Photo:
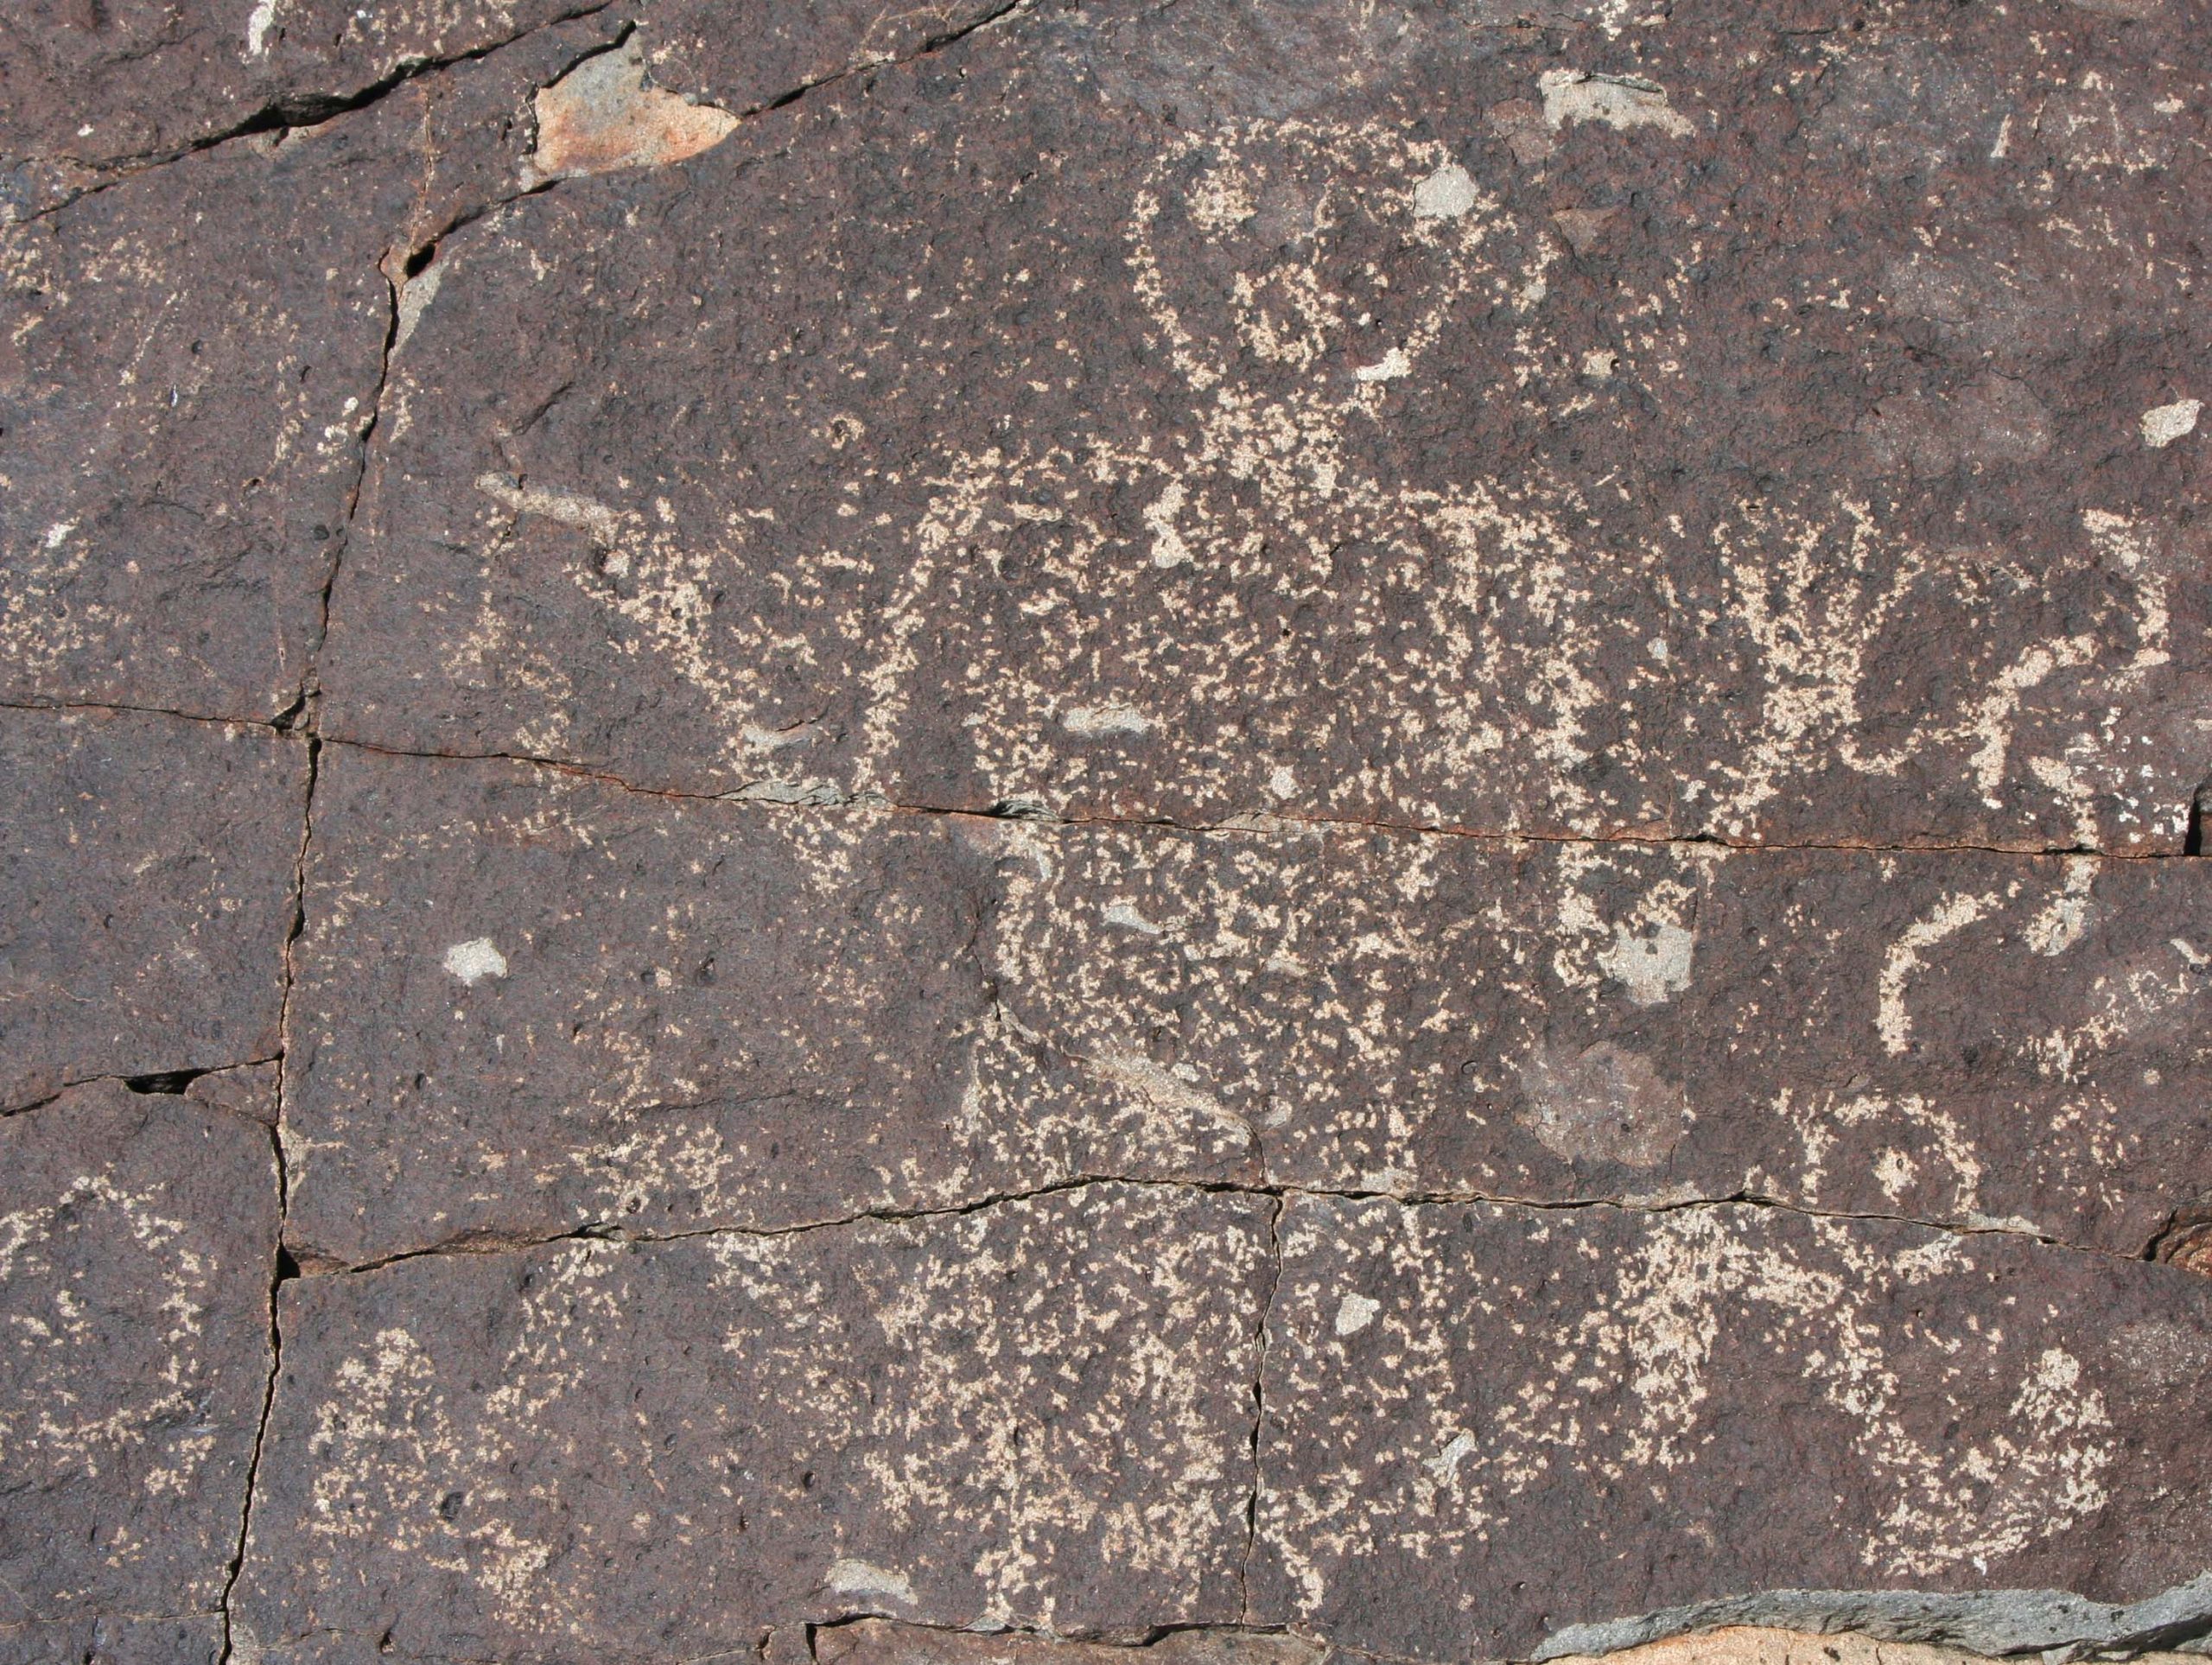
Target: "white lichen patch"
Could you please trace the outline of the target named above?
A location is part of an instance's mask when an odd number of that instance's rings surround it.
[[[1073,707],[1061,713],[1061,722],[1069,732],[1086,739],[1116,734],[1144,735],[1155,727],[1150,717],[1123,702]]]
[[[1341,1338],[1359,1333],[1369,1326],[1381,1311],[1381,1303],[1368,1297],[1355,1293],[1346,1294],[1339,1304],[1333,1324],[1334,1333]]]
[[[489,937],[479,937],[451,944],[445,951],[442,960],[443,969],[470,988],[485,978],[505,978],[508,973],[508,961]]]
[[[824,1579],[824,1586],[834,1594],[866,1599],[877,1598],[892,1601],[910,1609],[917,1605],[912,1582],[906,1575],[856,1559],[840,1559],[830,1566]]]
[[[2196,398],[2184,398],[2146,410],[2141,416],[2139,426],[2143,444],[2151,448],[2164,448],[2196,430],[2204,402]]]
[[[281,0],[256,0],[248,16],[245,34],[245,51],[247,58],[262,58],[267,55],[269,34],[275,26]]]
[[[1389,349],[1381,359],[1375,364],[1358,366],[1354,370],[1355,378],[1363,383],[1376,383],[1399,379],[1412,374],[1412,363],[1402,349],[1394,346]]]
[[[1678,924],[1662,918],[1643,931],[1627,923],[1615,925],[1613,944],[1595,956],[1595,963],[1604,974],[1624,985],[1636,1005],[1649,1006],[1664,1003],[1690,986],[1694,944],[1694,934]]]

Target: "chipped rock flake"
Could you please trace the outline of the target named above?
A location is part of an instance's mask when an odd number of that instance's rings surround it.
[[[1539,79],[1545,120],[1554,131],[1573,123],[1595,121],[1620,130],[1649,125],[1674,137],[1689,137],[1696,130],[1693,121],[1671,107],[1666,91],[1656,84],[1635,79],[1561,69],[1545,72]]]
[[[1643,1171],[1661,1166],[1679,1146],[1692,1120],[1682,1090],[1660,1077],[1648,1059],[1603,1041],[1580,1054],[1540,1052],[1519,1072],[1528,1099],[1520,1118],[1547,1149],[1567,1162],[1613,1163]]]
[[[2145,410],[2140,420],[2140,430],[2144,444],[2150,448],[2162,448],[2195,431],[2204,402],[2195,398],[2185,398]]]
[[[736,129],[740,118],[713,105],[696,105],[651,83],[639,41],[634,36],[622,45],[588,59],[537,95],[537,143],[529,166],[537,180],[672,164],[714,148]]]

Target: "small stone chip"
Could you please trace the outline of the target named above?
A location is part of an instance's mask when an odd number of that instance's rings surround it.
[[[531,163],[539,179],[605,173],[629,168],[664,166],[696,156],[720,143],[738,124],[738,118],[714,105],[695,105],[648,81],[640,49],[635,41],[587,60],[536,97],[539,137]]]
[[[2184,398],[2145,410],[2139,422],[2144,445],[2151,448],[2162,448],[2195,431],[2204,402],[2196,398]]]
[[[444,969],[470,988],[485,977],[505,978],[508,970],[508,962],[489,937],[480,937],[451,945],[443,957]]]
[[[1416,219],[1458,219],[1475,207],[1478,195],[1473,181],[1465,168],[1452,162],[1440,166],[1414,188],[1414,211]]]

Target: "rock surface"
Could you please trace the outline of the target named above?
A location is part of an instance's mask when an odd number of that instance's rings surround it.
[[[590,1226],[658,1235],[715,1227],[785,1228],[874,1210],[955,1206],[1091,1174],[1145,1179],[1258,1179],[1250,1128],[1225,1111],[1192,1112],[1200,1092],[1133,1051],[1098,1065],[1024,1029],[988,936],[992,912],[1027,868],[1001,823],[855,810],[802,817],[775,808],[664,798],[523,766],[394,759],[341,749],[325,765],[287,1048],[295,1066],[287,1105],[291,1241],[302,1259],[356,1263],[459,1240],[528,1241]]]
[[[13,700],[151,706],[209,716],[270,720],[299,701],[373,415],[391,310],[378,213],[361,213],[359,149],[369,130],[357,120],[295,139],[252,142],[204,152],[0,232],[9,348],[0,358],[0,468],[9,479],[0,523],[7,558],[0,591],[4,696]]]
[[[1319,829],[1192,833],[685,800],[515,763],[395,759],[341,747],[324,764],[288,1045],[292,1242],[302,1256],[355,1263],[459,1240],[526,1241],[576,1229],[780,1228],[875,1209],[953,1206],[1088,1175],[1572,1202],[1770,1197],[1808,1208],[2005,1228],[2140,1255],[2212,1164],[2212,1045],[2197,1020],[2212,973],[2212,868],[2078,858],[1535,844]]]
[[[1289,1636],[1230,1630],[1180,1630],[1167,1633],[1141,1649],[1052,1639],[1024,1633],[982,1634],[944,1631],[878,1618],[863,1618],[814,1631],[812,1654],[820,1665],[1118,1665],[1141,1661],[1146,1665],[1315,1665],[1323,1651],[1310,1642]]]
[[[750,1644],[769,1625],[868,1611],[1090,1630],[1236,1619],[1252,1481],[1249,1438],[1274,1200],[1107,1185],[945,1217],[643,1245],[575,1242],[520,1255],[423,1257],[375,1271],[289,1283],[279,1319],[287,1338],[235,1619],[262,1658],[686,1658]]]
[[[28,0],[0,19],[0,189],[19,213],[34,212],[235,134],[283,129],[359,103],[429,65],[479,56],[543,26],[599,7],[590,0],[467,0],[436,4],[402,0]]]
[[[2212,1359],[2212,581],[2202,265],[2212,175],[2212,57],[2181,0],[1370,6],[1360,0],[29,0],[0,19],[1,1188],[0,1660],[543,1665],[1314,1665],[1334,1654],[1436,1665],[1599,1651],[1655,1665],[1957,1665],[1965,1654],[2212,1648],[2212,1527],[2202,1417]]]
[[[296,912],[296,867],[308,789],[308,751],[303,740],[251,726],[226,726],[125,712],[52,714],[0,709],[0,1042],[5,1041],[0,1109],[22,1108],[79,1080],[211,1068],[273,1058],[278,1050],[286,942]]]
[[[1249,1630],[1172,1631],[1136,1652],[1017,1633],[995,1636],[943,1631],[880,1619],[865,1618],[815,1631],[812,1656],[823,1665],[1132,1665],[1133,1657],[1147,1665],[1314,1665],[1325,1655],[1318,1645],[1294,1636]],[[1983,1657],[1949,1647],[1740,1625],[1657,1642],[1604,1655],[1611,1665],[1975,1665]],[[2147,1665],[2176,1665],[2190,1655],[2152,1652],[2138,1655]],[[1558,1655],[1559,1665],[1589,1665],[1590,1655]]]
[[[1280,1226],[1282,1278],[1269,1318],[1250,1612],[1364,1650],[1405,1658],[1527,1657],[1549,1630],[1726,1591],[1920,1586],[2064,1586],[2088,1560],[2145,1594],[2196,1574],[2202,1514],[2165,1485],[2193,1433],[2167,1408],[2194,1397],[2212,1369],[2212,1293],[2197,1279],[2013,1240],[1732,1205],[1652,1213],[1596,1208],[1562,1212],[1318,1198],[1287,1201]]]
[[[223,1601],[238,1549],[270,1368],[270,1291],[276,1274],[279,1176],[265,1121],[276,1116],[276,1070],[267,1065],[201,1077],[175,1095],[136,1093],[112,1081],[74,1089],[35,1110],[0,1120],[0,1578],[12,1602],[0,1629],[0,1659],[211,1660],[220,1650]]]
[[[2177,850],[2207,760],[2201,701],[2208,597],[2201,531],[2145,499],[2153,473],[2194,465],[2138,442],[2140,409],[2036,416],[2080,353],[2110,350],[2115,315],[2157,363],[2184,350],[2188,274],[2167,255],[2079,254],[2060,286],[2094,325],[2049,323],[2053,289],[1980,294],[1980,273],[2053,264],[2049,218],[2083,194],[2161,251],[2179,236],[2168,175],[2078,159],[2045,191],[2010,156],[1952,160],[1944,194],[1870,189],[1866,150],[1916,138],[1825,94],[1825,53],[1786,32],[1768,64],[1691,29],[1638,34],[1637,82],[1577,79],[1630,48],[1506,30],[1403,43],[1379,81],[1288,101],[1254,92],[1187,131],[1144,107],[1169,76],[1078,15],[977,34],[903,72],[895,93],[841,82],[676,169],[625,171],[495,213],[454,239],[440,305],[391,365],[404,422],[374,460],[327,661],[332,732],[391,747],[563,756],[649,785],[1211,821],[1254,810],[1500,831]],[[1919,85],[1917,60],[1995,48],[1904,40],[1838,71],[1874,111]],[[1611,257],[1566,246],[1552,217],[1633,195],[1642,219]],[[1431,113],[1541,102],[1544,159],[1522,163],[1485,124]],[[1929,485],[1883,462],[1929,424],[1974,453]],[[2101,79],[2187,99],[2129,35],[2096,47]],[[1974,365],[1973,391],[1891,391],[1923,340]],[[1806,129],[1786,200],[1752,158],[1759,128]]]

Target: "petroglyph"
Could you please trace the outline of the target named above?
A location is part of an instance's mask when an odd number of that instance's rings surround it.
[[[0,1574],[16,1606],[7,1620],[17,1646],[36,1650],[35,1628],[53,1645],[98,1624],[169,1614],[190,1644],[206,1643],[204,1618],[217,1621],[244,1506],[267,1375],[268,1289],[277,1228],[277,1173],[266,1129],[257,1122],[275,1115],[275,1071],[266,1065],[199,1082],[175,1095],[137,1095],[117,1082],[73,1089],[38,1109],[0,1121]],[[162,1645],[126,1622],[120,1629],[143,1646]]]
[[[1465,1622],[1452,1597],[1469,1583],[1437,1567],[1481,1566],[1485,1588],[1548,1591],[1542,1607],[1516,1602],[1485,1617],[1484,1649],[1509,1656],[1530,1647],[1539,1623],[1637,1607],[1637,1589],[1665,1587],[1664,1570],[1541,1571],[1545,1546],[1571,1520],[1622,1522],[1641,1504],[1692,1509],[1756,1485],[1759,1520],[1776,1523],[1840,1496],[1859,1500],[1847,1533],[1825,1522],[1786,1554],[1809,1582],[1936,1581],[2021,1556],[2037,1542],[2091,1535],[2134,1462],[2115,1434],[2131,1386],[2103,1360],[2102,1319],[2063,1334],[2039,1296],[2009,1306],[2005,1323],[1935,1336],[1916,1319],[1967,1287],[2011,1287],[2033,1248],[1740,1208],[1644,1216],[1533,1217],[1506,1209],[1300,1198],[1285,1207],[1283,1284],[1269,1324],[1256,1584],[1262,1608],[1383,1653],[1443,1659]],[[1769,1585],[1772,1547],[1754,1534],[1706,1542],[1725,1582]],[[1783,1472],[1738,1428],[1770,1414],[1810,1436]],[[1346,1335],[1334,1292],[1351,1283],[1378,1305],[1378,1315]],[[2116,1293],[2126,1274],[2086,1260],[2063,1275]]]
[[[2063,552],[2036,562],[1990,543],[1931,542],[1847,489],[1745,496],[1694,525],[1675,512],[1620,540],[1608,494],[1550,465],[1412,467],[1393,425],[1442,397],[1508,397],[1545,383],[1558,359],[1550,283],[1566,245],[1593,251],[1615,211],[1529,218],[1504,182],[1398,125],[1300,118],[1243,121],[1173,138],[1121,186],[1113,257],[1059,298],[1119,312],[1169,378],[1167,391],[1127,405],[1096,396],[1051,422],[963,444],[837,413],[810,429],[837,463],[810,500],[782,505],[741,487],[586,487],[558,467],[474,477],[518,521],[466,519],[506,554],[459,582],[449,623],[394,615],[390,627],[429,651],[461,708],[514,713],[486,745],[610,765],[629,779],[797,802],[854,798],[1219,821],[1255,808],[1491,832],[1707,834],[1740,843],[1819,836],[1835,804],[1878,804],[1878,841],[2176,848],[2188,807],[2150,741],[2174,676],[2171,594],[2195,557],[2195,534],[2098,506],[2053,531]],[[1865,431],[1899,465],[2043,455],[2050,425],[2025,388],[1999,378],[1961,393],[1949,418],[1886,404]],[[378,560],[416,561],[410,470],[443,471],[440,406],[400,355],[401,402],[425,452],[395,454]],[[1557,71],[1545,86],[1557,120],[1687,127],[1656,91]],[[543,296],[543,257],[503,218],[465,260],[486,306],[519,286]],[[346,720],[397,740],[378,664],[353,659],[341,626],[335,677]],[[620,672],[671,689],[683,743],[604,706],[610,642]],[[1049,402],[1092,373],[1065,335],[1023,343],[1058,366],[1030,391]],[[1611,346],[1567,357],[1581,385],[1649,375]],[[563,288],[612,281],[613,246],[575,254]],[[1656,329],[1703,328],[1688,294],[1656,297]],[[1462,344],[1473,330],[1497,346],[1472,383]],[[690,188],[744,197],[744,183],[702,174]],[[995,280],[1014,293],[1039,289],[1027,267]],[[882,304],[919,306],[924,283]]]
[[[1286,3],[493,0],[58,1],[0,16],[0,1655],[204,1664],[1313,1665],[1338,1655],[1415,1665],[1638,1652],[1648,1665],[1967,1665],[1959,1648],[2061,1658],[2212,1645],[2202,1415],[2212,1377],[2212,545],[2200,504],[2206,53],[2170,0],[1878,10]]]
[[[342,1566],[448,1566],[454,1605],[500,1653],[550,1646],[627,1651],[638,1632],[622,1597],[632,1575],[599,1556],[569,1554],[565,1473],[592,1462],[611,1491],[599,1531],[650,1547],[654,1589],[688,1592],[655,1623],[664,1645],[691,1656],[736,1627],[889,1608],[1002,1628],[1099,1629],[1128,1611],[1168,1611],[1195,1624],[1234,1620],[1251,1480],[1249,1431],[1268,1200],[1106,1185],[928,1222],[857,1223],[783,1238],[559,1246],[529,1255],[416,1260],[383,1271],[289,1286],[286,1353],[242,1596],[259,1645],[390,1623],[378,1594],[328,1573]],[[398,1617],[394,1640],[411,1652],[442,1646],[448,1612]]]

